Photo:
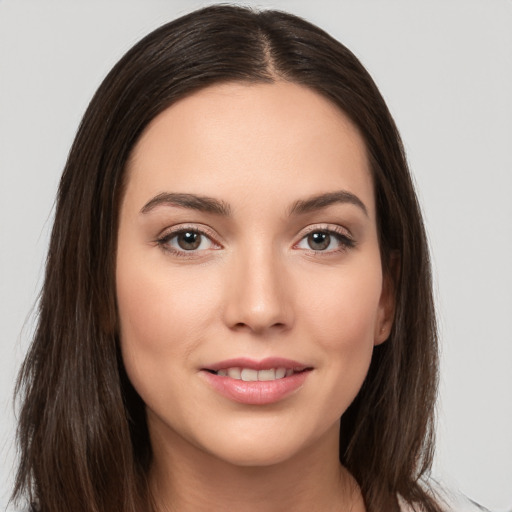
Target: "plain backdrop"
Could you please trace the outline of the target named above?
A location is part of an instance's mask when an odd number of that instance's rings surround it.
[[[512,2],[505,0],[271,0],[239,2],[259,7],[271,7],[293,12],[319,25],[349,47],[370,71],[387,101],[403,137],[425,215],[433,257],[442,347],[442,381],[439,407],[438,448],[434,475],[491,509],[500,511],[512,508],[512,29]],[[156,27],[180,15],[213,2],[146,0],[100,1],[0,0],[0,303],[1,307],[0,382],[0,511],[7,507],[15,456],[14,444],[15,420],[12,403],[13,385],[33,328],[33,307],[41,286],[55,191],[76,129],[91,96],[109,69],[136,41]]]

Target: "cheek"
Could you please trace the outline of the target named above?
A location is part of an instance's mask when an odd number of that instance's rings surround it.
[[[327,379],[323,382],[325,396],[329,404],[327,409],[332,411],[333,418],[340,416],[356,396],[366,376],[370,363],[374,346],[375,327],[378,317],[382,279],[380,269],[380,260],[376,260],[377,265],[361,265],[361,271],[355,267],[331,275],[330,279],[325,279],[323,287],[309,287],[308,301],[302,300],[302,321],[308,330],[308,337],[314,341],[325,364]]]
[[[187,366],[187,355],[193,352],[196,345],[200,343],[205,334],[205,326],[215,308],[213,298],[205,291],[210,288],[204,280],[192,279],[188,276],[178,272],[170,272],[166,266],[153,265],[149,268],[136,261],[120,258],[118,262],[117,277],[117,295],[121,349],[126,370],[134,386],[141,395],[145,394],[144,390],[150,386],[165,389],[164,383],[159,381],[163,378],[172,380],[178,370]]]
[[[306,316],[308,325],[312,328],[311,335],[318,340],[329,351],[357,350],[365,345],[373,346],[375,325],[378,317],[380,298],[382,287],[382,276],[380,268],[380,259],[375,258],[375,262],[369,262],[365,260],[358,265],[348,266],[336,272],[327,272],[325,276],[317,276],[308,283],[301,294],[302,299],[301,316]]]

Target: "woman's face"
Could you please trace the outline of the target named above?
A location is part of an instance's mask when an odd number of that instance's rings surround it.
[[[267,465],[287,460],[307,449],[337,443],[339,419],[358,392],[367,373],[374,345],[385,340],[390,332],[393,304],[390,287],[382,275],[372,180],[362,138],[349,119],[321,95],[296,84],[281,82],[269,84],[232,83],[212,86],[179,101],[154,119],[135,147],[128,168],[128,182],[121,209],[117,258],[117,294],[122,354],[128,376],[145,403],[154,452],[158,454],[179,443],[195,454],[206,454],[237,465]]]

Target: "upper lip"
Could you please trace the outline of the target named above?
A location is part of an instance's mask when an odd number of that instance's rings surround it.
[[[206,370],[217,371],[222,369],[238,367],[258,370],[262,370],[274,368],[281,368],[299,370],[311,368],[311,366],[297,361],[279,357],[271,357],[260,360],[255,360],[248,358],[242,357],[240,358],[234,358],[214,363],[203,368]]]

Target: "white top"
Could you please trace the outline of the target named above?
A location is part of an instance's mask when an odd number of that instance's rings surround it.
[[[451,491],[444,489],[442,490],[436,489],[436,495],[440,504],[446,512],[492,512],[486,508],[476,503],[465,496],[461,493]],[[420,512],[422,511],[416,510],[399,498],[400,508],[402,512]]]

